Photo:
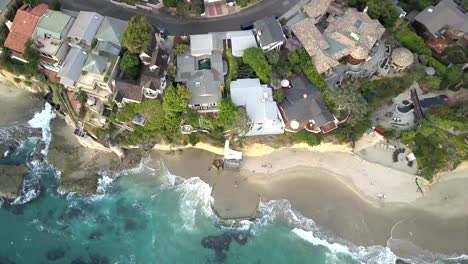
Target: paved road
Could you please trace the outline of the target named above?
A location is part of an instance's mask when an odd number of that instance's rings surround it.
[[[110,16],[126,20],[129,20],[131,16],[138,15],[144,15],[148,17],[153,25],[165,27],[171,34],[196,34],[220,31],[239,30],[242,23],[256,20],[266,16],[275,15],[280,15],[286,12],[296,5],[301,0],[265,0],[241,12],[226,16],[215,18],[208,18],[192,19],[186,20],[157,11],[150,11],[138,9],[136,10],[124,8],[113,4],[106,0],[61,0],[62,8],[77,11],[94,11],[106,16]],[[46,3],[51,0],[45,0]]]

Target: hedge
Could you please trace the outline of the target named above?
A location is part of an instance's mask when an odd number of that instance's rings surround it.
[[[231,81],[237,79],[238,75],[238,63],[236,59],[236,58],[233,57],[231,49],[227,49],[226,52],[226,57],[228,61],[229,70],[228,75],[225,82],[225,87],[227,87],[227,89],[230,89],[230,85]]]
[[[314,84],[320,91],[324,99],[325,103],[326,103],[330,110],[334,109],[334,103],[332,99],[331,98],[330,89],[329,91],[328,85],[322,77],[318,72],[316,68],[313,64],[311,59],[307,53],[303,50],[300,52],[301,62],[301,66],[304,74],[310,82]]]
[[[432,51],[426,45],[422,38],[420,37],[413,31],[407,27],[403,29],[398,31],[395,35],[395,36],[400,43],[405,47],[412,51],[412,52],[420,54],[424,54],[430,56],[432,55]]]

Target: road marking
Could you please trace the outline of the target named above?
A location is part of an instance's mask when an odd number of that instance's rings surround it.
[[[287,0],[285,1],[283,1],[282,4],[284,6],[286,6],[291,2]]]

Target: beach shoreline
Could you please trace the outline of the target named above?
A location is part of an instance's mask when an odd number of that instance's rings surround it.
[[[357,245],[368,246],[374,245],[389,246],[398,256],[405,257],[413,256],[398,241],[404,241],[421,251],[427,250],[450,255],[462,255],[468,253],[468,238],[460,231],[467,228],[465,224],[468,214],[462,210],[452,210],[463,205],[468,199],[462,187],[467,185],[466,168],[447,173],[424,197],[417,189],[415,182],[415,176],[363,160],[351,152],[320,152],[297,148],[283,148],[262,156],[245,156],[242,169],[238,172],[228,171],[218,172],[211,170],[211,162],[218,154],[195,148],[187,148],[182,151],[169,152],[158,150],[152,152],[151,158],[161,160],[172,174],[186,178],[199,177],[211,186],[223,184],[217,195],[224,197],[218,206],[227,208],[231,214],[248,212],[253,206],[251,201],[245,197],[253,197],[258,194],[263,202],[274,200],[288,200],[293,209],[315,222],[333,237],[342,238]],[[386,194],[384,200],[377,196],[382,192]],[[452,193],[449,200],[444,199],[448,192]]]

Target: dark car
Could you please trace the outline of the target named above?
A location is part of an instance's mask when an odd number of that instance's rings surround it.
[[[240,25],[242,31],[243,30],[252,30],[254,26],[252,21],[243,23]]]

